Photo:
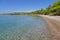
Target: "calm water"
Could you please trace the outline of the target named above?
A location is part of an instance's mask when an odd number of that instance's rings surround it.
[[[47,26],[48,28],[47,24],[43,18],[38,16],[34,16],[20,15],[17,15],[13,16],[0,16],[0,40],[48,40],[48,35]]]

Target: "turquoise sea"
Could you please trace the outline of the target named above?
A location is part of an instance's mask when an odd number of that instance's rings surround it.
[[[36,16],[24,15],[0,15],[0,40],[48,40],[48,31],[47,26],[48,28],[47,24],[48,25],[45,20],[41,17],[40,16]]]

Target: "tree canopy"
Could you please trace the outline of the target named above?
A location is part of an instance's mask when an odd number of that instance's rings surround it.
[[[11,15],[15,15],[13,14],[17,15],[24,14],[37,14],[48,15],[60,15],[60,0],[58,0],[58,1],[53,3],[53,4],[48,6],[48,7],[44,9],[38,10],[31,12],[25,12],[27,13],[23,12],[16,12],[18,13],[14,12],[16,13],[11,13]]]

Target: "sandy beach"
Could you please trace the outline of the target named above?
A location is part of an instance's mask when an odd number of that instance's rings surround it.
[[[45,15],[41,15],[47,22],[49,26],[48,29],[48,30],[50,34],[50,39],[53,40],[60,40],[60,16],[51,16]]]

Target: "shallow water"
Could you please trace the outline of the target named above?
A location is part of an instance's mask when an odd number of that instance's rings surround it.
[[[46,21],[41,17],[37,16],[33,16],[21,15],[14,15],[10,16],[12,15],[8,16],[7,15],[5,16],[0,16],[0,40],[49,40],[48,36],[49,38],[48,33],[48,31],[47,26],[48,28]]]

